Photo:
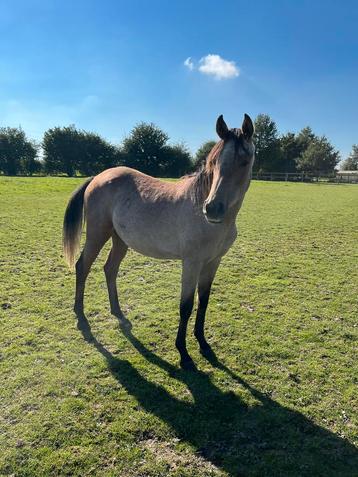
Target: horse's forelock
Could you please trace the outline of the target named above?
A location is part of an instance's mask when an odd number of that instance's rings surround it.
[[[205,165],[205,169],[207,173],[212,174],[215,165],[218,157],[220,154],[224,146],[224,142],[225,141],[221,140],[213,146],[206,160]]]
[[[229,131],[232,133],[233,133],[233,135],[239,138],[242,134],[242,130],[239,128],[234,128]]]
[[[214,168],[218,157],[220,154],[224,146],[224,141],[220,140],[219,142],[215,144],[208,155],[204,164],[200,168],[194,175],[193,192],[193,198],[196,203],[202,204],[208,195],[210,191],[212,184]]]

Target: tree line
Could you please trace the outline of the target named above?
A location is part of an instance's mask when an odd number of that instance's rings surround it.
[[[205,159],[216,141],[207,141],[199,148],[194,157],[183,143],[170,144],[168,134],[154,124],[142,122],[135,126],[128,136],[124,139],[121,145],[113,145],[96,133],[80,130],[73,125],[64,127],[55,127],[46,131],[40,144],[28,138],[21,128],[0,127],[0,173],[8,175],[24,175],[41,174],[58,175],[65,174],[69,176],[81,175],[86,176],[94,175],[110,167],[125,165],[155,176],[166,177],[179,177],[198,168]],[[298,133],[289,132],[279,136],[276,124],[268,115],[260,114],[255,121],[255,134],[256,156],[254,167],[255,173],[278,172],[332,173],[340,160],[339,152],[333,147],[325,136],[317,136],[310,127],[305,127]],[[351,155],[341,164],[344,170],[358,170],[358,145],[353,145]]]
[[[255,135],[256,157],[253,170],[257,173],[276,172],[294,173],[296,172],[328,174],[333,173],[340,160],[340,154],[329,141],[326,136],[317,136],[308,125],[298,133],[289,132],[283,135],[279,135],[276,124],[268,115],[260,114],[255,121]],[[352,154],[342,163],[341,168],[348,170],[358,170],[358,147],[353,145]]]
[[[20,128],[0,128],[0,172],[9,175],[43,173],[41,174],[58,175],[65,174],[69,176],[82,175],[87,176],[96,174],[108,168],[120,165],[124,165],[136,168],[148,174],[165,177],[177,177],[184,174],[192,168],[192,156],[184,144],[168,144],[168,135],[154,124],[140,123],[131,132],[129,136],[125,138],[121,146],[116,146],[110,143],[95,133],[77,129],[74,125],[63,127],[56,127],[46,130],[41,145],[27,138],[24,131]]]

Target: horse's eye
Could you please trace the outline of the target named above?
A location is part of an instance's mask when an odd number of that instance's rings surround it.
[[[239,166],[242,167],[244,167],[248,165],[249,163],[249,161],[245,160],[241,162],[240,162]]]

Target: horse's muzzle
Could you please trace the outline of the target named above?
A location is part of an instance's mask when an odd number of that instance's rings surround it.
[[[223,221],[225,214],[225,207],[223,203],[219,201],[213,201],[205,203],[204,202],[203,208],[203,212],[208,222],[213,223],[220,223]]]

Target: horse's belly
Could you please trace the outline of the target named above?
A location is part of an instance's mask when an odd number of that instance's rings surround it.
[[[146,256],[162,259],[180,259],[181,257],[179,240],[176,235],[161,227],[158,228],[141,226],[139,220],[134,226],[128,223],[124,224],[119,221],[114,226],[116,231],[119,236],[126,244],[130,248]]]
[[[128,245],[128,247],[143,255],[154,258],[161,259],[181,259],[180,254],[174,251],[163,249],[165,248],[160,248],[154,244],[146,243],[144,245],[142,241],[137,241],[134,239],[124,237],[121,235],[122,240]]]

